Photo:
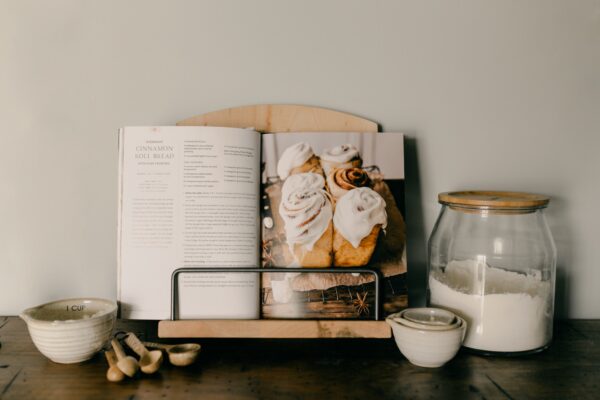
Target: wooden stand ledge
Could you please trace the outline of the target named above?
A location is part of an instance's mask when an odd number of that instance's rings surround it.
[[[163,338],[249,338],[306,339],[335,338],[361,338],[382,339],[391,338],[391,329],[385,321],[319,320],[179,320],[175,321],[165,320],[158,323],[158,337]]]

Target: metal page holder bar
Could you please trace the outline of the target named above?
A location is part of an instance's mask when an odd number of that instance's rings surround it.
[[[172,274],[171,279],[171,320],[177,320],[179,311],[179,291],[178,276],[182,273],[216,273],[220,272],[241,273],[359,273],[371,273],[374,277],[375,289],[374,320],[380,320],[380,314],[381,298],[380,288],[381,276],[379,271],[370,268],[358,267],[332,268],[291,268],[237,267],[188,267],[176,269]]]

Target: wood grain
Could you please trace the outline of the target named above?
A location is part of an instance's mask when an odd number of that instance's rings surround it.
[[[72,365],[55,364],[44,357],[36,350],[27,333],[25,324],[18,318],[10,317],[7,324],[0,328],[0,396],[1,400],[26,399],[185,399],[189,398],[212,399],[374,399],[598,399],[600,392],[600,321],[575,320],[558,323],[553,344],[549,349],[539,354],[516,358],[480,357],[461,350],[456,358],[442,368],[428,369],[413,366],[400,354],[392,340],[317,340],[205,339],[201,341],[202,351],[197,363],[185,369],[164,365],[157,374],[115,383],[106,382],[106,361],[101,353],[87,363]],[[119,321],[117,330],[133,331],[144,340],[155,340],[157,322]]]
[[[177,321],[159,321],[158,334],[160,338],[259,338],[294,339],[299,338],[312,339],[351,338],[391,338],[391,330],[385,321],[381,321],[309,320],[181,320]]]
[[[548,196],[536,194],[519,192],[495,191],[461,191],[457,192],[447,192],[438,194],[438,199],[440,203],[452,206],[483,207],[487,208],[504,209],[537,208],[547,206],[550,200]]]
[[[246,128],[252,127],[256,130],[264,133],[283,132],[309,132],[313,131],[330,132],[334,131],[355,132],[378,132],[378,126],[375,122],[349,114],[323,108],[295,105],[262,104],[224,109],[195,116],[178,122],[177,125],[186,126],[216,126]]]

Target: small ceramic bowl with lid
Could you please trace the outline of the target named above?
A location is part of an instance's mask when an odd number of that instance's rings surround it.
[[[35,345],[40,352],[54,362],[67,364],[82,362],[92,358],[105,344],[109,340],[114,327],[117,310],[117,305],[114,301],[96,298],[77,298],[51,302],[27,309],[20,316],[27,324],[30,335]]]
[[[467,325],[465,320],[449,311],[437,308],[414,308],[390,315],[386,318],[386,322],[392,327],[394,338],[400,351],[412,364],[423,367],[434,368],[440,367],[453,358],[460,348],[465,336]]]

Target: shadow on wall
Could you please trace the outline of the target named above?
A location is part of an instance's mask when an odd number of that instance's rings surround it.
[[[559,196],[555,196],[551,194],[547,194],[551,199],[549,206],[546,211],[547,221],[555,242],[557,250],[557,257],[556,281],[555,294],[555,312],[554,314],[557,319],[565,319],[569,317],[570,295],[570,275],[569,271],[571,265],[577,265],[571,250],[572,246],[572,235],[567,218],[567,203],[565,199]]]
[[[426,301],[427,267],[427,241],[428,233],[425,233],[422,203],[420,173],[417,151],[417,141],[413,132],[407,132],[405,131],[405,195],[407,242],[408,280],[409,306],[416,307],[425,305]]]

